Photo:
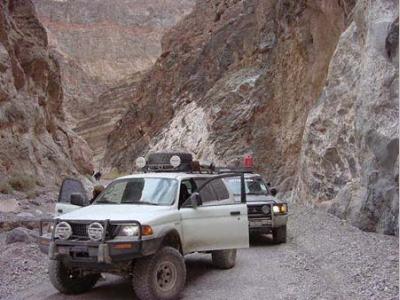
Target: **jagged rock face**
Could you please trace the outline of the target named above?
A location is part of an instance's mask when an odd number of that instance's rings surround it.
[[[246,153],[253,153],[260,171],[268,175],[270,181],[275,184],[283,184],[281,190],[291,190],[301,146],[302,134],[309,109],[315,102],[323,86],[330,59],[340,35],[345,28],[347,17],[353,5],[353,1],[198,1],[192,13],[163,37],[163,53],[149,73],[145,76],[133,98],[132,107],[109,137],[109,143],[104,164],[114,166],[124,170],[132,170],[136,157],[149,151],[167,148],[182,148],[192,151],[199,159],[212,159],[218,163],[234,162]]]
[[[63,99],[59,68],[54,58],[48,52],[46,31],[37,19],[33,5],[31,1],[3,0],[0,4],[0,173],[0,177],[13,173],[26,173],[35,175],[40,182],[45,185],[51,185],[59,181],[62,176],[90,172],[92,167],[89,161],[91,154],[86,143],[65,126],[62,107]]]
[[[139,72],[120,82],[114,87],[101,94],[87,109],[88,111],[87,116],[79,120],[74,130],[76,133],[87,141],[94,153],[93,161],[97,169],[103,169],[102,161],[106,148],[108,136],[123,115],[128,109],[133,95],[136,91],[137,85],[142,76],[143,75]]]
[[[354,20],[341,37],[330,65],[327,83],[318,102],[309,114],[304,135],[298,184],[296,195],[298,200],[312,202],[328,207],[329,211],[342,218],[349,219],[355,225],[365,230],[383,232],[389,234],[398,234],[399,168],[398,163],[399,142],[398,121],[398,74],[398,1],[383,0],[377,1],[360,0],[354,12]]]
[[[190,11],[194,0],[115,0],[111,1],[97,0],[78,0],[74,1],[68,0],[61,1],[55,0],[34,0],[41,21],[50,32],[52,42],[59,51],[71,59],[75,60],[88,75],[102,82],[114,83],[127,77],[136,72],[149,68],[160,54],[160,39],[165,30],[174,25],[182,16]]]
[[[136,88],[139,73],[152,65],[161,52],[161,37],[163,33],[189,12],[192,7],[194,0],[117,0],[113,1],[95,0],[62,1],[52,0],[33,0],[38,10],[40,19],[48,30],[52,52],[60,64],[63,89],[65,94],[64,109],[67,123],[88,142],[95,154],[94,164],[99,168],[107,139],[107,135],[126,111],[128,102]]]
[[[92,106],[96,106],[99,95],[107,90],[109,87],[86,73],[78,62],[62,53],[55,47],[51,45],[50,50],[52,56],[55,57],[60,67],[62,88],[64,96],[63,107],[67,124],[74,130],[80,121],[95,113]]]

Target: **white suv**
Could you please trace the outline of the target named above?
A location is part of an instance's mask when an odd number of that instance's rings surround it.
[[[211,253],[213,262],[217,267],[225,269],[231,268],[235,265],[236,249],[249,247],[249,237],[246,198],[246,194],[242,193],[241,201],[237,201],[221,179],[231,177],[240,177],[244,189],[244,174],[204,174],[200,172],[175,171],[181,164],[185,156],[164,153],[154,157],[162,158],[161,161],[170,158],[171,164],[147,164],[145,170],[154,171],[122,177],[115,180],[95,199],[92,205],[87,205],[88,199],[81,183],[72,179],[65,180],[62,186],[56,208],[58,215],[54,220],[41,220],[40,246],[43,252],[48,253],[50,259],[49,270],[50,282],[61,292],[67,294],[81,293],[93,288],[103,271],[124,276],[131,276],[134,289],[139,299],[175,299],[183,289],[186,277],[186,270],[183,255],[195,252]]]

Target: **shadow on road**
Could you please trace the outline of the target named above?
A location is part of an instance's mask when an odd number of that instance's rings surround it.
[[[112,275],[107,275],[107,279],[98,283],[94,289],[82,295],[72,295],[68,296],[58,293],[54,289],[54,293],[39,298],[49,300],[61,300],[72,299],[76,300],[97,299],[95,300],[110,299],[116,300],[129,299],[138,300],[132,289],[131,282],[127,279]],[[185,260],[187,268],[187,280],[186,285],[193,285],[202,280],[200,279],[208,274],[221,271],[213,267],[211,255],[201,254],[193,254],[185,257]],[[268,235],[259,235],[250,237],[250,248],[275,247],[280,247],[272,241],[272,236]]]
[[[116,300],[123,299],[130,299],[134,300],[138,299],[135,295],[132,289],[131,284],[128,280],[121,277],[111,275],[107,275],[107,280],[103,282],[99,282],[92,290],[84,294],[74,296],[70,295],[67,296],[56,292],[52,295],[51,295],[43,299],[51,300],[82,299],[97,299],[95,300],[110,299]]]
[[[277,247],[280,245],[273,242],[272,235],[261,234],[259,235],[251,235],[250,238],[250,247],[255,247],[272,246]]]

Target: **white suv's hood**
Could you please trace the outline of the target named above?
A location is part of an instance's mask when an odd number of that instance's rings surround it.
[[[161,223],[166,221],[166,219],[170,219],[177,216],[177,211],[173,207],[167,206],[138,205],[130,204],[120,204],[116,205],[110,204],[96,204],[81,208],[65,214],[58,216],[58,218],[66,220],[100,220],[121,221],[136,220],[143,224],[148,224]]]

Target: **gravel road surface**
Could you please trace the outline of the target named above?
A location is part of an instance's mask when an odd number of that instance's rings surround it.
[[[269,236],[251,239],[251,249],[239,250],[236,267],[230,270],[217,270],[212,267],[210,255],[193,254],[186,257],[188,278],[182,299],[394,299],[398,299],[399,288],[398,284],[399,276],[398,237],[362,232],[343,221],[321,211],[298,206],[292,206],[289,224],[289,238],[286,244],[274,245]],[[128,281],[109,275],[90,292],[80,296],[66,296],[58,293],[49,283],[45,269],[46,257],[38,253],[36,249],[32,250],[32,246],[19,243],[11,245],[0,244],[0,263],[8,262],[0,276],[0,298],[9,299],[73,299],[136,299]],[[10,247],[29,249],[13,252]],[[15,256],[11,259],[6,260],[4,253]],[[13,260],[18,264],[14,269]]]

